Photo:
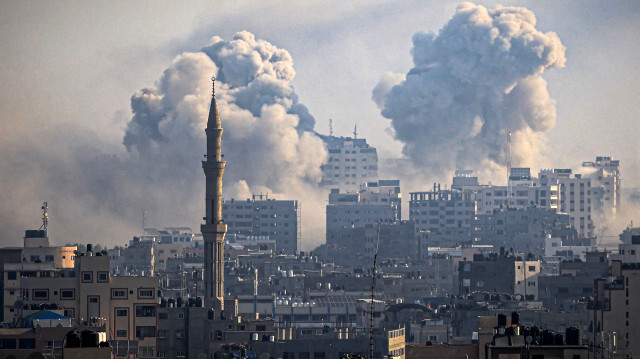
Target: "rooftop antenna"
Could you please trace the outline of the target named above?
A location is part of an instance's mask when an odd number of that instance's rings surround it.
[[[48,204],[47,202],[43,202],[43,204],[41,207],[42,211],[43,209],[42,225],[40,228],[40,230],[44,230],[44,234],[46,238],[48,236],[47,232],[48,222]]]
[[[379,221],[377,224],[377,235],[376,246],[373,260],[372,275],[371,303],[370,308],[370,320],[369,343],[369,359],[374,359],[374,320],[375,302],[376,280],[376,274],[377,260],[379,244],[380,234],[380,229],[381,225]]]
[[[511,146],[511,132],[508,132],[507,139],[508,147],[507,168],[507,208],[509,208],[511,204],[512,196],[512,190],[510,181],[511,165],[512,167],[511,160],[512,151]]]
[[[357,139],[357,134],[358,136],[357,129],[357,123],[354,127],[354,131],[353,133],[354,139]]]
[[[330,129],[329,134],[331,136],[333,136],[333,132],[332,119],[329,119],[329,131]]]

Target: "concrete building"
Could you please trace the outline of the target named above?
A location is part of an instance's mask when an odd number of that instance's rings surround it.
[[[223,212],[223,220],[227,224],[229,233],[248,237],[260,237],[264,239],[275,241],[276,251],[291,254],[297,253],[300,238],[301,212],[300,202],[293,200],[278,200],[270,198],[266,195],[254,195],[251,199],[241,200],[232,199],[223,201],[222,208]]]
[[[478,177],[473,175],[473,170],[456,170],[454,176],[452,180],[452,184],[451,188],[462,191],[465,190],[474,190],[480,188],[481,186],[478,181]]]
[[[593,212],[603,215],[611,215],[616,213],[620,206],[621,180],[619,160],[613,160],[608,156],[598,156],[594,162],[583,162],[582,167],[589,172],[584,175],[592,180],[592,188]]]
[[[434,184],[434,191],[422,192],[414,192],[410,193],[411,198],[410,203],[410,220],[415,222],[416,232],[429,231],[429,238],[432,242],[443,241],[467,241],[471,239],[471,230],[476,210],[476,202],[473,193],[467,191],[451,190],[444,190]]]
[[[326,207],[326,236],[327,244],[339,244],[345,230],[357,228],[363,228],[368,225],[374,225],[378,223],[387,225],[396,223],[401,220],[401,197],[399,180],[379,180],[381,181],[364,183],[358,193],[341,193],[339,189],[332,189],[329,198],[329,203]]]
[[[585,237],[593,237],[594,233],[594,229],[591,215],[592,211],[591,204],[591,179],[578,174],[571,177],[572,171],[569,169],[542,169],[539,173],[539,182],[541,187],[545,187],[558,186],[558,211],[569,215],[571,226],[577,230],[579,235]]]
[[[516,256],[515,254],[506,252],[499,255],[494,253],[487,256],[480,254],[474,256],[473,261],[461,261],[459,264],[459,293],[489,292],[496,293],[502,293],[512,295],[520,295],[531,300],[536,300],[538,297],[538,279],[541,267],[540,261],[533,259],[523,259],[523,256]]]
[[[44,304],[61,309],[66,317],[70,317],[75,325],[88,325],[101,328],[108,334],[108,339],[129,344],[134,341],[141,353],[152,355],[156,353],[157,299],[158,280],[153,277],[137,277],[111,276],[109,270],[109,257],[98,254],[94,256],[89,250],[86,255],[76,256],[74,269],[58,269],[47,263],[14,263],[5,264],[3,274],[5,283],[3,308],[5,321],[17,322],[24,314],[25,307]]]
[[[626,358],[637,355],[640,350],[640,321],[638,317],[640,313],[640,303],[637,299],[640,295],[640,267],[637,263],[625,264],[619,261],[611,261],[611,275],[606,278],[600,278],[595,281],[594,300],[589,301],[590,334],[594,349],[593,357],[615,357]]]
[[[25,233],[23,255],[24,253],[24,258],[27,262],[36,263],[44,262],[45,263],[52,263],[57,268],[74,268],[74,252],[77,248],[74,246],[51,246],[47,234],[46,230],[27,230]]]
[[[593,295],[593,279],[607,276],[609,269],[609,265],[606,252],[593,251],[585,254],[585,261],[577,260],[565,261],[559,262],[559,270],[556,276],[540,276],[538,279],[538,291],[539,295],[538,299],[542,301],[545,308],[552,310],[562,311],[567,310],[578,301],[583,301]]]
[[[378,157],[376,149],[367,144],[366,139],[362,139],[346,137],[325,136],[321,136],[326,143],[329,154],[327,159],[327,163],[322,166],[322,185],[331,188],[338,188],[343,191],[348,192],[354,192],[358,190],[361,183],[366,182],[377,181],[378,177]]]
[[[540,245],[541,251],[545,234],[550,234],[554,228],[565,228],[570,225],[569,216],[565,214],[559,214],[555,210],[551,209],[530,206],[525,208],[508,208],[496,209],[490,214],[478,214],[474,217],[473,234],[474,242],[478,244],[492,244],[497,247],[501,246],[518,247],[513,241],[517,238],[527,237],[533,243],[527,243],[528,251],[533,251],[534,245]],[[534,243],[536,238],[538,243]]]

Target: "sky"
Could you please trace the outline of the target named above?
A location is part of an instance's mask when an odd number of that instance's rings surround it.
[[[122,243],[133,235],[141,220],[134,213],[140,209],[122,209],[123,216],[113,216],[117,204],[94,203],[76,206],[100,187],[80,189],[68,188],[62,195],[49,193],[54,187],[100,172],[93,167],[70,163],[69,158],[82,158],[83,164],[100,154],[129,155],[121,142],[132,116],[130,98],[139,90],[155,83],[179,53],[200,51],[215,35],[227,40],[243,29],[291,54],[296,74],[290,83],[316,120],[315,131],[327,134],[331,118],[335,135],[350,136],[357,124],[358,134],[378,149],[381,157],[401,158],[403,144],[392,137],[391,120],[382,116],[371,94],[386,72],[406,74],[413,66],[411,54],[412,36],[418,32],[438,32],[454,14],[460,2],[448,1],[229,1],[155,2],[4,1],[0,6],[0,176],[5,184],[0,189],[0,222],[3,226],[0,245],[19,245],[23,230],[40,226],[40,203],[50,198],[70,198],[53,204],[51,228],[56,228],[54,218],[60,218],[57,242],[94,242],[107,235],[107,243]],[[543,73],[551,98],[556,100],[557,117],[555,127],[545,135],[546,147],[537,163],[550,163],[555,167],[578,168],[582,161],[593,160],[599,155],[609,155],[621,161],[624,188],[638,188],[640,171],[638,132],[640,76],[637,66],[640,62],[640,3],[633,1],[480,1],[489,8],[498,4],[524,6],[536,14],[538,31],[555,32],[565,48],[566,66]],[[151,225],[195,225],[185,207],[200,207],[188,198],[171,198],[172,188],[156,188],[172,205],[151,221]],[[416,180],[408,190],[425,190],[437,179],[425,178],[423,189]]]

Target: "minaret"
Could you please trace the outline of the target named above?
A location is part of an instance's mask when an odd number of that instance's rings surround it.
[[[223,270],[224,260],[223,247],[227,226],[222,221],[222,178],[226,163],[222,161],[221,144],[222,129],[220,117],[215,98],[215,77],[213,77],[213,90],[209,116],[206,129],[207,149],[206,160],[202,164],[206,180],[206,212],[205,223],[201,225],[201,230],[204,240],[204,265],[205,303],[208,308],[214,308],[216,318],[220,318],[220,314],[224,307],[224,288],[223,284],[224,274]]]

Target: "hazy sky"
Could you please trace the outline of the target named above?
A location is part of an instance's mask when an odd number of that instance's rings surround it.
[[[186,3],[171,1],[136,2],[124,1],[96,2],[74,1],[3,1],[0,10],[0,157],[18,146],[46,147],[51,156],[70,156],[69,144],[89,142],[100,148],[91,149],[105,153],[123,153],[122,139],[126,123],[131,119],[130,98],[134,92],[156,81],[175,56],[184,51],[199,51],[214,34],[229,40],[237,31],[246,30],[291,53],[297,74],[292,82],[299,97],[316,119],[316,131],[328,133],[328,119],[332,117],[335,135],[350,135],[356,123],[359,134],[379,149],[382,157],[399,157],[402,146],[389,136],[390,121],[382,117],[371,97],[371,92],[386,71],[405,73],[411,68],[411,36],[418,31],[438,31],[453,14],[459,2],[449,1],[322,1],[193,1]],[[544,74],[552,98],[557,99],[557,124],[548,135],[548,157],[555,166],[577,168],[582,161],[594,159],[596,155],[609,155],[621,160],[624,187],[639,187],[640,161],[637,157],[640,147],[638,139],[640,111],[640,41],[640,2],[633,1],[480,1],[488,7],[497,4],[526,6],[536,14],[539,31],[555,31],[566,48],[567,66]],[[37,226],[39,203],[27,203],[35,210],[2,211],[1,216],[16,215],[25,226]],[[64,143],[48,142],[49,134],[67,132]],[[0,201],[16,200],[5,193],[0,193]],[[0,171],[10,171],[5,165]]]

